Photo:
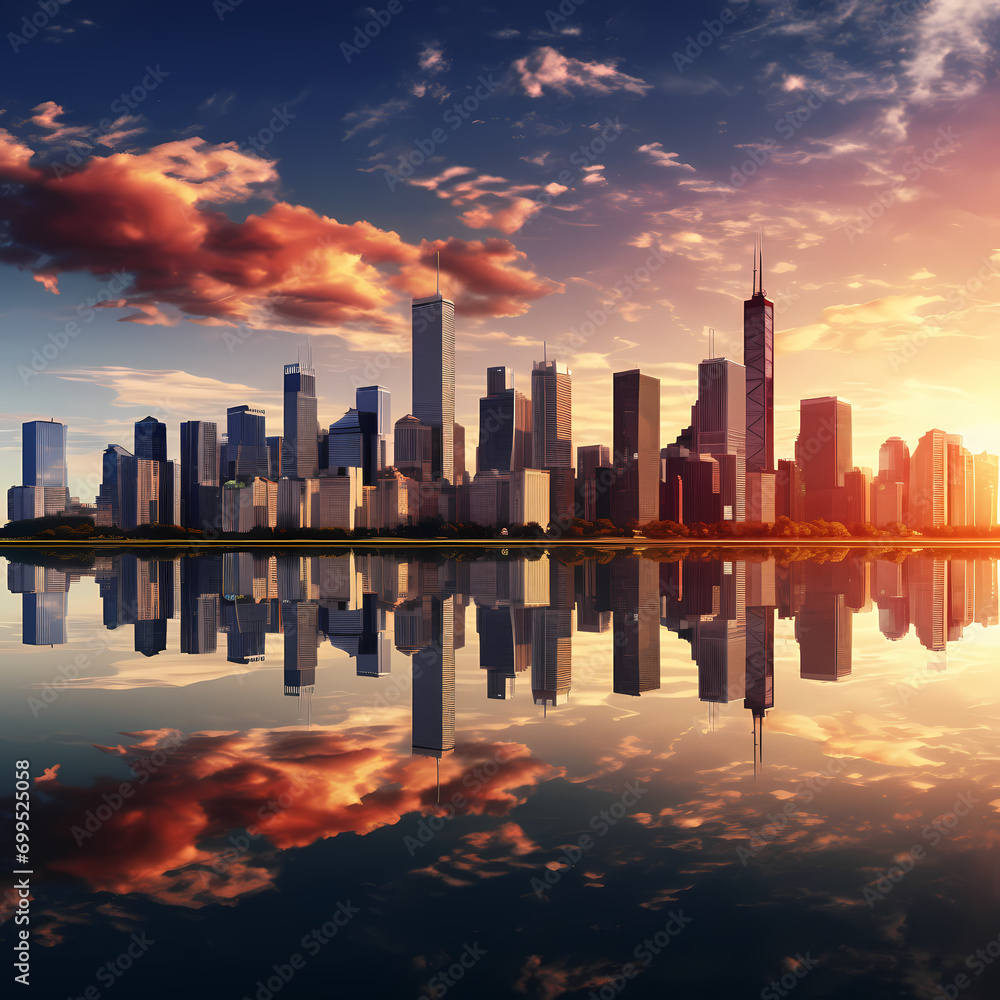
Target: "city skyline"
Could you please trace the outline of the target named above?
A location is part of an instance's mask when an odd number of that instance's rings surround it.
[[[607,445],[576,445],[580,469],[573,469],[572,371],[554,359],[532,362],[530,398],[514,390],[515,370],[508,366],[488,366],[473,473],[465,470],[465,428],[454,419],[455,344],[454,304],[440,293],[412,300],[411,410],[393,426],[393,462],[387,458],[392,393],[382,385],[359,386],[347,411],[327,429],[320,426],[311,344],[297,363],[283,365],[283,436],[266,436],[266,410],[248,403],[227,408],[226,434],[216,449],[214,422],[187,421],[180,424],[180,461],[169,459],[166,424],[151,415],[134,423],[134,456],[113,441],[105,450],[96,507],[53,483],[67,481],[67,427],[53,420],[22,424],[22,482],[8,490],[8,518],[15,520],[65,511],[93,517],[97,525],[131,528],[158,522],[209,531],[389,528],[433,518],[486,525],[567,523],[571,517],[607,518],[619,528],[656,521],[700,522],[797,520],[934,528],[942,526],[995,527],[1000,459],[986,452],[974,456],[961,435],[934,429],[923,434],[912,453],[897,435],[881,444],[876,473],[854,463],[852,406],[836,396],[802,399],[793,459],[774,461],[773,418],[775,329],[772,304],[764,291],[763,242],[754,241],[752,292],[744,304],[743,365],[724,356],[705,359],[698,366],[698,397],[675,442],[660,449],[661,381],[637,369],[614,373],[613,436],[607,470],[583,456]],[[207,453],[218,454],[218,465],[208,468]]]
[[[108,441],[122,441],[126,425],[149,412],[168,423],[172,454],[179,421],[219,419],[195,404],[200,392],[236,405],[251,397],[275,416],[267,434],[283,433],[269,372],[312,340],[324,425],[341,416],[357,385],[383,384],[400,399],[405,390],[409,298],[433,290],[435,254],[442,251],[441,291],[454,299],[465,341],[457,362],[456,421],[474,426],[484,366],[498,360],[525,375],[542,347],[573,370],[575,394],[600,404],[576,415],[574,437],[610,441],[610,372],[639,366],[665,385],[661,438],[668,440],[695,400],[697,364],[714,353],[738,359],[739,303],[753,283],[750,242],[763,229],[767,295],[774,303],[780,376],[775,383],[775,458],[791,457],[800,399],[835,393],[855,405],[857,463],[874,467],[880,443],[893,434],[915,443],[927,408],[948,409],[971,451],[996,451],[1000,413],[984,374],[994,362],[991,329],[1000,265],[992,220],[989,124],[995,89],[996,11],[955,1],[939,14],[936,3],[907,16],[844,4],[819,12],[784,3],[740,4],[709,45],[697,40],[719,8],[686,8],[654,47],[625,7],[607,28],[583,5],[554,25],[529,5],[424,24],[417,36],[388,27],[357,56],[320,60],[273,58],[274,28],[263,13],[244,9],[198,21],[215,41],[215,62],[182,61],[183,39],[170,22],[157,22],[158,57],[115,62],[128,26],[83,22],[69,10],[58,47],[36,39],[17,51],[20,76],[5,113],[4,208],[14,221],[3,281],[7,322],[19,331],[0,431],[10,435],[24,420],[54,418],[73,426],[69,464],[93,467]],[[147,217],[181,220],[134,252],[113,252],[87,235],[120,217],[140,227]],[[275,246],[272,263],[263,267],[254,241],[214,241],[220,217]],[[346,11],[319,17],[334,38],[351,39],[358,24]],[[0,479],[14,483],[17,452],[0,442]],[[51,223],[59,191],[74,193],[61,225]],[[193,260],[199,232],[209,235],[210,257]],[[163,173],[172,152],[188,165],[179,175]],[[249,54],[259,51],[267,70],[248,75]],[[224,42],[239,31],[242,58]],[[30,191],[35,215],[15,200]],[[709,328],[723,349],[708,350]]]

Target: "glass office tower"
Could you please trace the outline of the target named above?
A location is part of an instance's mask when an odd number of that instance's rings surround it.
[[[439,293],[433,296],[412,300],[412,414],[432,430],[431,479],[454,484],[455,350],[454,304]]]

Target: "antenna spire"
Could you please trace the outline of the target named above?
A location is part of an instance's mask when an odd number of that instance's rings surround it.
[[[756,296],[757,292],[757,265],[758,243],[758,238],[755,232],[753,254],[753,268],[752,291],[752,296]]]
[[[763,261],[762,257],[763,247],[763,232],[761,227],[759,234],[760,251],[759,255],[760,277],[760,294],[764,296],[763,279]]]
[[[714,359],[715,357],[714,338],[715,332],[714,328],[709,328],[710,352],[710,358]]]
[[[440,251],[437,251],[436,256],[436,294],[440,295]]]

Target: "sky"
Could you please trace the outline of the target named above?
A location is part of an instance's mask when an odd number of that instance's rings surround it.
[[[529,393],[531,364],[547,352],[573,371],[573,445],[612,444],[612,372],[638,367],[661,380],[661,445],[688,424],[698,362],[713,353],[742,362],[742,301],[751,293],[753,237],[763,233],[765,291],[775,303],[776,457],[793,457],[799,399],[834,394],[853,404],[854,464],[877,468],[878,445],[893,434],[915,443],[932,426],[963,435],[972,451],[1000,451],[1000,400],[994,390],[1000,259],[995,127],[999,2],[976,0],[689,3],[679,7],[592,0],[485,7],[390,0],[376,7],[277,8],[251,0],[207,0],[143,6],[95,0],[15,2],[2,15],[6,71],[0,97],[0,295],[6,363],[0,373],[0,483],[20,483],[20,424],[50,417],[68,424],[70,492],[92,503],[100,481],[100,453],[111,442],[132,448],[133,423],[150,413],[167,423],[170,456],[177,457],[182,419],[225,420],[225,407],[246,403],[265,407],[269,434],[281,434],[281,372],[310,342],[324,427],[353,405],[355,387],[378,382],[392,390],[392,420],[410,412],[410,298],[434,293],[436,253],[441,255],[441,291],[456,303],[457,420],[466,426],[471,470],[486,367],[506,363]]]

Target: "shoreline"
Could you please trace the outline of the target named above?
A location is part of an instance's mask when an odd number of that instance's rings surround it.
[[[13,539],[0,541],[0,553],[5,548],[78,548],[82,549],[156,547],[187,549],[223,548],[240,549],[255,547],[276,548],[299,547],[342,549],[366,547],[387,548],[406,546],[437,548],[463,547],[532,549],[565,546],[579,548],[741,548],[853,548],[876,549],[884,548],[915,549],[967,548],[1000,549],[1000,539],[827,539],[653,539],[635,537],[631,538],[515,539],[459,539],[437,538],[420,539],[394,538],[319,540],[205,540],[197,542],[149,539],[95,539],[87,541],[64,540]]]

